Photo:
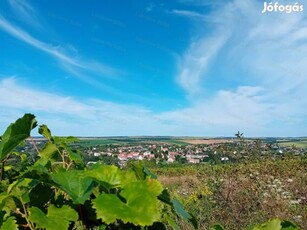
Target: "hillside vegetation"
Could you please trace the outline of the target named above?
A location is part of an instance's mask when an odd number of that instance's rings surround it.
[[[207,229],[214,224],[219,223],[229,229],[243,229],[254,223],[260,223],[268,219],[276,217],[291,220],[303,229],[307,229],[307,159],[298,158],[274,159],[267,159],[257,162],[247,162],[235,164],[203,165],[171,165],[160,168],[151,169],[158,175],[158,178],[171,194],[182,202],[185,208],[194,215],[199,222],[201,229]],[[191,229],[185,223],[181,222],[182,229]]]

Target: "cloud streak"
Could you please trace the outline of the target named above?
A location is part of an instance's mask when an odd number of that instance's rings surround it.
[[[108,135],[138,135],[140,132],[146,135],[154,134],[158,135],[159,132],[168,130],[161,120],[158,120],[153,113],[149,110],[140,106],[129,105],[114,103],[97,99],[87,99],[81,100],[71,97],[63,96],[52,93],[45,92],[20,85],[17,79],[11,77],[0,80],[0,120],[1,128],[7,125],[3,122],[12,122],[12,118],[17,114],[21,115],[29,112],[33,113],[37,116],[40,123],[46,123],[59,135],[99,136]]]
[[[194,95],[200,92],[202,88],[201,86],[203,75],[208,71],[211,62],[213,62],[215,57],[223,46],[227,40],[227,34],[220,34],[213,38],[202,39],[192,43],[187,51],[183,56],[180,61],[179,66],[179,73],[177,77],[177,81],[189,95]]]
[[[41,91],[21,85],[18,79],[10,77],[0,80],[0,120],[1,127],[5,127],[18,113],[20,117],[24,113],[30,112],[36,114],[40,123],[47,123],[56,135],[99,136],[163,135],[182,136],[232,136],[238,130],[243,131],[250,136],[273,136],[277,134],[276,130],[268,130],[267,127],[277,119],[287,121],[282,128],[290,130],[294,126],[299,128],[300,118],[287,120],[287,114],[283,114],[277,118],[275,113],[284,109],[266,101],[266,90],[260,87],[242,86],[233,91],[225,90],[218,91],[217,94],[210,99],[197,102],[186,108],[157,113],[143,106],[120,104],[93,98],[81,100],[77,98],[69,97]],[[298,135],[303,133],[302,129],[295,132],[286,134]]]
[[[41,41],[35,38],[20,28],[7,21],[4,17],[0,15],[0,28],[12,36],[52,56],[58,60],[58,61],[63,62],[67,65],[80,70],[85,70],[97,73],[103,74],[105,76],[112,77],[119,72],[115,70],[100,63],[91,61],[83,61],[75,58],[66,54],[59,48],[51,45],[47,43]]]
[[[179,10],[175,9],[171,11],[171,13],[181,16],[187,17],[191,19],[202,20],[206,20],[207,18],[206,16],[197,12],[186,10]]]
[[[34,9],[32,5],[31,5],[25,0],[26,1],[20,0],[8,0],[9,3],[16,15],[21,18],[22,21],[34,26],[40,27],[40,25],[38,21],[37,14],[36,10]]]
[[[21,114],[29,111],[38,115],[42,122],[48,122],[51,126],[56,127],[56,131],[63,135],[63,131],[67,135],[129,135],[185,135],[195,133],[202,133],[202,130],[213,125],[232,127],[238,125],[242,119],[246,114],[234,114],[230,116],[233,107],[237,108],[244,101],[246,113],[261,113],[262,109],[256,96],[262,89],[248,87],[239,89],[237,92],[220,92],[216,98],[211,102],[204,102],[185,109],[163,113],[155,113],[148,109],[141,106],[119,104],[97,99],[88,99],[80,101],[75,98],[58,95],[33,89],[23,86],[18,83],[18,79],[10,77],[0,81],[0,107],[5,110],[0,112],[0,117],[5,121],[9,118],[8,111],[14,111],[9,114]],[[246,123],[256,125],[252,117],[252,122],[248,121]],[[67,133],[65,129],[60,131],[62,125],[67,128]],[[229,100],[225,101],[221,100],[226,96]],[[210,113],[203,113],[209,108]],[[218,106],[222,103],[227,106]],[[229,107],[230,111],[226,111]]]
[[[1,105],[2,107],[18,109],[27,109],[30,111],[42,111],[55,114],[59,114],[64,113],[68,115],[73,115],[77,114],[81,115],[84,114],[83,117],[85,117],[92,112],[92,108],[76,101],[69,97],[65,97],[52,94],[40,91],[27,88],[22,86],[18,86],[15,78],[4,78],[0,83],[0,91]]]

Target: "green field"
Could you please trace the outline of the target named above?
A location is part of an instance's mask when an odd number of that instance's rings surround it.
[[[170,144],[183,145],[188,145],[188,143],[177,139],[166,139],[168,140],[164,140],[160,141],[162,142]]]
[[[307,148],[307,141],[281,141],[283,142],[278,142],[279,145],[285,147],[289,147],[294,146],[300,148]]]
[[[110,144],[121,143],[121,141],[120,140],[108,139],[101,139],[97,138],[99,139],[95,139],[81,140],[79,143],[83,146],[92,146],[103,145]]]
[[[135,144],[144,143],[163,143],[172,144],[183,145],[187,145],[189,144],[179,139],[167,138],[166,136],[165,138],[161,137],[117,137],[115,138],[97,138],[81,139],[79,143],[83,146],[93,146],[111,144],[127,144],[131,143]]]

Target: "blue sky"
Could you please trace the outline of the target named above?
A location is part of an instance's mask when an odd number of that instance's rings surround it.
[[[39,124],[47,124],[55,135],[95,136],[152,135],[197,136],[232,136],[239,130],[247,136],[306,136],[307,124],[307,25],[306,11],[293,13],[277,12],[262,14],[263,1],[255,0],[231,0],[223,1],[201,0],[153,1],[131,1],[109,0],[74,1],[2,0],[0,7],[0,132],[4,131],[7,125],[25,113],[36,114]],[[283,1],[279,4],[294,4],[294,1]],[[298,3],[304,5],[305,0]]]

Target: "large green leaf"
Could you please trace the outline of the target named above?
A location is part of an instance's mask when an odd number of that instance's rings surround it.
[[[48,208],[47,216],[41,209],[34,207],[29,208],[29,218],[31,222],[35,223],[36,227],[36,228],[40,228],[48,230],[67,230],[71,221],[75,222],[76,221],[78,220],[78,216],[77,212],[68,206],[63,206],[60,208],[56,208],[55,206],[51,205]]]
[[[70,196],[74,203],[78,204],[82,204],[88,199],[91,194],[94,187],[94,181],[88,177],[84,177],[83,172],[84,171],[74,170],[69,170],[71,171],[59,172],[58,173],[51,175],[52,179],[58,186],[60,188],[64,191]]]
[[[41,157],[38,164],[40,164],[44,166],[48,163],[49,160],[53,162],[56,155],[58,152],[57,146],[53,143],[51,142],[47,142],[43,148],[40,152],[40,157]]]
[[[7,155],[17,146],[23,141],[30,136],[30,133],[32,129],[36,127],[37,123],[35,119],[35,116],[31,114],[26,114],[21,118],[20,118],[10,125],[8,127],[4,133],[1,138],[0,147],[0,161],[6,158]]]
[[[121,219],[125,223],[129,222],[138,225],[144,226],[151,225],[156,221],[160,220],[159,201],[156,197],[161,193],[163,189],[161,184],[156,180],[150,179],[142,181],[138,181],[131,183],[124,187],[120,193],[120,197],[114,194],[102,194],[93,200],[93,207],[96,209],[97,217],[102,219],[106,224],[114,223],[117,219]]]
[[[128,184],[137,180],[133,171],[124,171],[126,172],[121,171],[118,167],[112,165],[94,164],[89,170],[84,173],[84,175],[93,179],[99,183],[107,189],[113,188],[116,187],[122,187],[127,184]]]

